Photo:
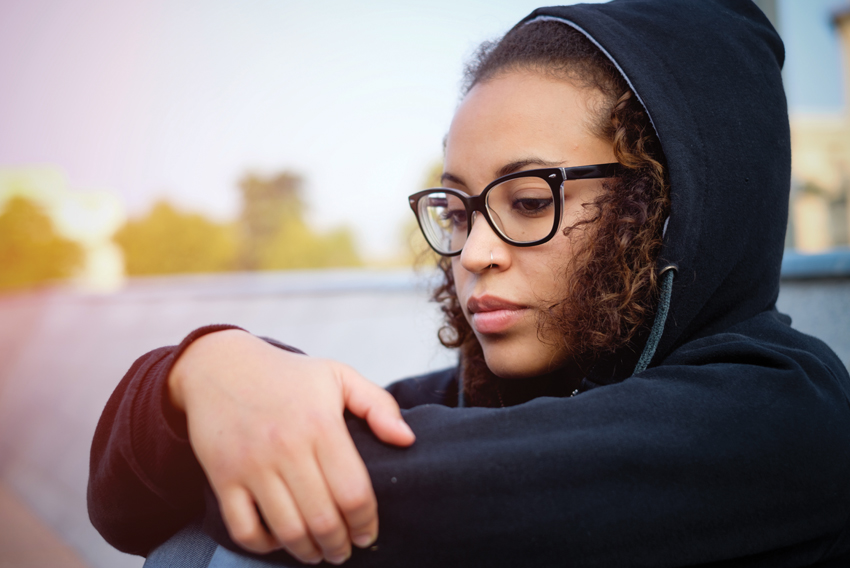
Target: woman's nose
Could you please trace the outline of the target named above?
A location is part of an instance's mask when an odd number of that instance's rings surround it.
[[[509,258],[504,249],[508,246],[495,233],[483,216],[476,211],[472,216],[472,226],[460,256],[461,265],[469,272],[477,273],[491,267],[505,268]]]

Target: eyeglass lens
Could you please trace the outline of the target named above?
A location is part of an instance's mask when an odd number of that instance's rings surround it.
[[[505,181],[491,188],[486,197],[487,212],[499,232],[510,240],[517,243],[528,243],[544,239],[552,231],[556,215],[552,189],[545,180],[534,177],[523,177]],[[426,237],[434,248],[443,253],[455,253],[463,248],[469,231],[467,213],[463,202],[458,197],[446,192],[434,191],[419,200],[419,217]]]

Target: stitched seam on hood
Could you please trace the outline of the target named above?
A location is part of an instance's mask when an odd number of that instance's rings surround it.
[[[573,28],[581,33],[599,49],[615,66],[643,107],[648,117],[657,137],[661,138],[657,128],[650,112],[637,90],[632,83],[630,79],[619,64],[607,50],[591,35],[585,30],[570,20],[553,16],[541,15],[525,23],[527,24],[540,21],[553,21],[565,24]]]

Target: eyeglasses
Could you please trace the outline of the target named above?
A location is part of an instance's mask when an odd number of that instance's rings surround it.
[[[546,168],[518,172],[501,177],[492,182],[478,195],[472,197],[459,190],[446,188],[427,189],[409,196],[409,202],[424,236],[433,250],[444,256],[455,256],[461,252],[471,230],[475,212],[479,212],[502,240],[514,246],[527,247],[545,243],[555,235],[561,222],[564,201],[563,186],[566,181],[617,177],[623,170],[623,166],[617,163],[602,164],[559,168]]]

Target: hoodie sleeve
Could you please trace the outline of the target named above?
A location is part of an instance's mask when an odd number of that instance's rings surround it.
[[[193,341],[207,334],[228,329],[242,329],[231,325],[209,325],[193,331],[177,346],[159,348],[140,357],[127,372],[109,399],[98,423],[92,444],[87,498],[90,520],[107,542],[123,552],[144,555],[174,534],[190,521],[203,515],[205,510],[204,493],[208,483],[189,443],[185,417],[167,402],[167,379],[175,361]],[[437,404],[457,403],[457,387],[454,368],[391,384],[388,389],[403,409],[430,403]],[[268,338],[263,339],[282,349],[302,353],[298,349]]]
[[[193,341],[207,334],[228,329],[241,329],[231,325],[210,325],[195,330],[177,346],[159,348],[140,357],[127,372],[109,399],[98,423],[92,443],[87,498],[90,520],[105,539],[116,548],[129,553],[143,555],[175,533],[192,519],[203,515],[205,476],[192,451],[188,438],[185,416],[171,407],[167,399],[167,379],[175,361]],[[297,350],[272,340],[267,341],[287,350]]]
[[[847,371],[822,343],[776,323],[768,313],[725,333],[697,340],[678,349],[663,363],[621,383],[600,387],[567,399],[541,398],[507,409],[463,408],[424,405],[403,412],[418,437],[411,449],[396,449],[377,442],[362,421],[349,419],[350,430],[370,472],[379,502],[381,530],[377,548],[356,551],[347,566],[683,566],[687,565],[806,566],[847,554],[850,505],[850,419]]]
[[[380,503],[382,532],[379,551],[359,555],[370,566],[369,554],[382,556],[381,566],[561,565],[602,566],[684,566],[735,559],[742,566],[807,566],[847,552],[850,505],[850,419],[847,370],[822,343],[769,320],[775,316],[765,314],[726,333],[695,341],[674,352],[663,364],[622,382],[564,399],[541,398],[509,409],[453,409],[427,406],[409,410],[405,415],[418,437],[410,451],[395,450],[375,444],[360,423],[352,423],[356,441],[368,464]]]

